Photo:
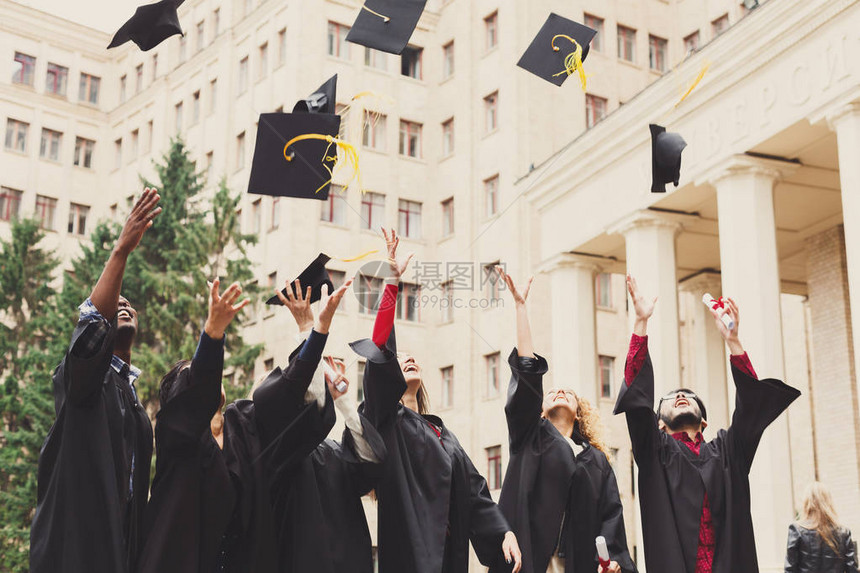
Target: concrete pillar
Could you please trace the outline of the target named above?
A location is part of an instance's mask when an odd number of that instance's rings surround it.
[[[734,156],[724,163],[708,177],[717,190],[723,296],[734,298],[740,308],[739,333],[741,341],[760,377],[785,379],[780,298],[780,282],[776,241],[773,191],[776,180],[792,166],[783,162],[763,160],[747,156]],[[758,449],[751,473],[752,510],[760,569],[767,572],[783,571],[787,527],[793,518],[793,506],[788,431],[788,415],[783,415],[774,422],[765,433]],[[730,400],[734,402],[734,385],[730,382]]]

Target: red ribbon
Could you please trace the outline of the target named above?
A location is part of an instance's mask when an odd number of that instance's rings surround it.
[[[713,301],[713,304],[712,309],[715,310],[720,309],[724,309],[725,307],[725,302],[721,296],[720,298]]]

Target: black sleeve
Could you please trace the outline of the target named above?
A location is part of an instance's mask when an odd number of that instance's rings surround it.
[[[610,559],[617,562],[621,567],[624,573],[636,573],[636,567],[629,553],[629,549],[627,544],[622,505],[618,489],[616,477],[607,460],[604,472],[604,478],[600,504],[601,510],[600,534],[606,539]],[[603,452],[596,452],[597,455],[604,456]]]
[[[470,495],[470,518],[469,522],[470,538],[476,554],[480,562],[486,566],[490,566],[498,562],[502,555],[502,544],[505,534],[511,529],[501,510],[490,495],[486,481],[479,473],[468,457],[464,455],[469,475]]]
[[[844,558],[845,566],[844,564],[845,573],[858,573],[858,564],[856,548],[850,530],[846,530],[844,540]]]
[[[543,400],[543,391],[542,380],[543,376],[548,370],[547,361],[542,357],[536,355],[536,359],[524,358],[519,357],[515,347],[509,357],[508,362],[512,372],[508,390],[508,395],[505,411],[509,434],[510,448],[513,453],[521,448],[525,439],[540,424]]]
[[[728,439],[736,453],[734,461],[741,464],[740,469],[748,474],[759,443],[765,429],[800,395],[800,391],[787,385],[781,381],[774,379],[756,380],[732,365],[732,373],[736,388],[736,400],[731,425],[727,431]]]
[[[115,321],[104,333],[105,325],[99,322],[79,322],[74,330],[69,348],[62,363],[55,374],[61,377],[63,394],[74,404],[80,404],[100,388],[104,382],[104,378],[110,366],[115,336]],[[61,402],[57,400],[58,408]]]
[[[787,550],[785,559],[784,572],[787,573],[798,573],[799,569],[800,555],[800,535],[796,525],[792,523],[789,527],[788,535]]]
[[[647,464],[656,458],[656,454],[660,441],[660,432],[657,422],[657,417],[654,411],[654,380],[653,367],[648,353],[641,369],[630,385],[622,384],[613,414],[625,413],[634,456],[638,465]]]
[[[402,396],[407,388],[396,354],[386,351],[386,359],[383,363],[367,360],[365,367],[363,382],[364,394],[364,404],[363,413],[372,425],[379,429],[392,421]]]
[[[363,437],[370,447],[373,453],[379,461],[378,463],[370,462],[360,458],[355,450],[355,443],[352,434],[348,428],[344,428],[342,439],[342,447],[339,453],[344,461],[349,467],[350,476],[353,483],[355,493],[359,496],[365,495],[375,488],[381,469],[381,464],[385,459],[387,451],[384,441],[375,428],[363,414],[359,413],[359,419],[362,425]]]

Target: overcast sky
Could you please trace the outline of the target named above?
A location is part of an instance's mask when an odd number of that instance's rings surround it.
[[[115,32],[134,12],[137,6],[148,3],[153,0],[13,0],[15,1],[64,18],[110,33]]]

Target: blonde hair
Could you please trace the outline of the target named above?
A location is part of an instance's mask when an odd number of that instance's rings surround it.
[[[816,481],[811,483],[806,489],[799,519],[798,524],[807,529],[816,531],[830,548],[838,555],[840,554],[836,541],[836,532],[838,528],[837,514],[835,510],[830,492],[824,484]]]
[[[574,422],[574,431],[579,433],[583,437],[594,447],[603,453],[611,461],[608,447],[606,445],[603,438],[603,425],[600,419],[598,410],[586,399],[579,396],[574,392],[577,402],[576,420]]]

